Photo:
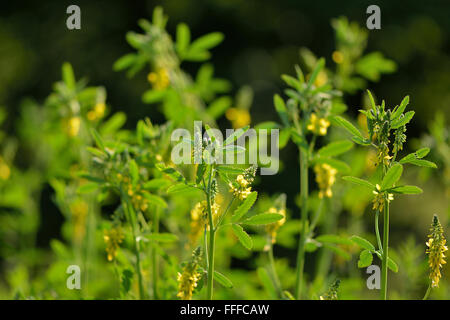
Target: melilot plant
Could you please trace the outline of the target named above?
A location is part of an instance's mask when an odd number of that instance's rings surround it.
[[[375,213],[375,232],[378,249],[368,241],[355,235],[352,240],[363,248],[358,265],[360,267],[368,267],[372,262],[373,254],[377,255],[382,261],[381,278],[381,299],[387,299],[388,268],[395,272],[399,269],[396,264],[389,256],[389,205],[394,199],[394,195],[401,194],[418,194],[423,191],[417,186],[405,185],[397,185],[403,173],[403,165],[413,165],[431,167],[436,167],[434,163],[423,159],[429,152],[430,148],[423,148],[402,158],[397,160],[398,153],[403,149],[403,145],[406,141],[406,126],[414,116],[414,111],[404,112],[409,102],[408,96],[403,99],[400,105],[390,110],[386,110],[384,99],[380,105],[376,105],[371,93],[368,91],[372,107],[369,111],[361,110],[367,119],[368,137],[364,137],[358,129],[342,117],[334,117],[335,121],[353,135],[352,141],[361,145],[376,148],[376,162],[379,172],[376,183],[350,176],[343,177],[344,180],[364,186],[372,190],[373,194],[373,209]],[[383,237],[381,241],[379,229],[379,214],[383,215]]]

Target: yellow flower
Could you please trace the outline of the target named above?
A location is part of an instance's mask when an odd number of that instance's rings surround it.
[[[198,238],[201,234],[205,225],[206,225],[209,230],[209,227],[207,200],[202,201],[197,203],[191,211],[190,213],[191,215],[190,232],[188,236],[191,245],[194,246]],[[213,218],[213,222],[214,224],[218,221],[220,205],[216,202],[214,202],[211,207]]]
[[[328,80],[328,77],[325,71],[320,71],[316,78],[314,82],[314,84],[316,87],[320,87],[326,84]]]
[[[99,102],[94,106],[93,110],[89,111],[87,114],[87,116],[88,120],[93,121],[100,119],[104,116],[106,108],[106,107],[105,103]]]
[[[7,180],[10,176],[11,171],[9,167],[1,156],[0,157],[0,179],[5,180]]]
[[[311,131],[316,134],[319,135],[323,136],[327,134],[327,129],[330,125],[330,123],[327,119],[323,118],[318,118],[316,114],[312,112],[309,123],[307,126],[307,130]]]
[[[331,186],[335,183],[336,179],[335,177],[337,173],[336,169],[327,164],[317,164],[313,167],[316,174],[316,181],[320,189],[319,194],[319,198],[327,197],[330,198],[332,197],[332,193]]]
[[[250,112],[246,109],[231,108],[226,111],[226,118],[231,122],[234,129],[242,128],[243,127],[250,124],[251,120]]]
[[[443,229],[439,221],[438,217],[434,214],[431,230],[430,228],[431,233],[428,237],[430,239],[426,242],[427,248],[426,252],[428,255],[428,262],[430,269],[430,274],[429,276],[432,282],[431,285],[433,287],[438,287],[441,276],[440,270],[443,264],[446,264],[445,257],[445,252],[449,249],[446,245],[446,240],[443,234]]]
[[[67,123],[67,130],[68,134],[70,137],[74,137],[78,135],[81,123],[81,121],[80,117],[76,116],[74,116],[69,119]]]
[[[201,277],[201,274],[197,270],[201,254],[201,250],[199,246],[198,248],[194,250],[192,257],[190,262],[186,264],[184,268],[182,273],[178,273],[177,279],[178,283],[178,290],[177,297],[183,300],[191,300],[192,298],[193,292],[197,286],[197,284]]]
[[[339,51],[335,51],[332,53],[332,57],[333,61],[337,64],[339,64],[343,63],[344,59],[344,55]]]
[[[124,236],[124,235],[121,228],[117,227],[118,228],[113,228],[109,230],[104,230],[104,239],[106,246],[107,257],[108,261],[112,261],[116,256],[117,254],[117,250],[122,242],[123,242]]]
[[[170,79],[168,70],[164,68],[160,68],[155,71],[156,72],[151,72],[149,73],[147,78],[148,80],[152,85],[155,90],[162,90],[166,89],[169,85],[170,83]]]
[[[268,211],[270,213],[277,213],[283,215],[282,219],[270,224],[266,225],[266,227],[265,228],[271,239],[272,244],[276,243],[276,238],[278,229],[285,223],[286,219],[286,213],[284,209],[277,210],[275,207],[271,207]]]
[[[394,198],[393,194],[384,192],[381,192],[381,188],[379,184],[376,184],[376,190],[372,191],[375,196],[373,200],[373,210],[376,210],[383,211],[385,202],[386,199],[388,203],[393,200],[394,200]]]
[[[251,183],[247,180],[245,178],[243,175],[238,175],[236,181],[236,182],[238,186],[236,187],[233,183],[229,182],[230,192],[231,192],[237,197],[241,200],[245,199],[250,195],[251,191],[251,186],[247,186]]]

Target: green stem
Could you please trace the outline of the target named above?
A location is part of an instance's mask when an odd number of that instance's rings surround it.
[[[208,209],[209,229],[209,250],[208,255],[209,257],[207,285],[207,299],[212,301],[213,297],[213,292],[214,270],[214,261],[215,239],[215,230],[212,213],[211,194],[211,187],[214,169],[212,165],[211,167],[208,184],[207,193],[207,205]]]
[[[382,263],[381,286],[381,299],[386,301],[387,297],[387,287],[388,279],[387,281],[388,273],[388,253],[389,231],[389,204],[387,200],[385,200],[384,207],[384,219],[383,242]]]
[[[155,300],[159,299],[158,290],[158,285],[159,271],[158,267],[159,261],[157,253],[155,249],[156,248],[153,248],[152,253],[152,260],[153,282],[153,297]],[[155,210],[153,218],[153,233],[157,234],[158,232],[159,234],[159,207],[156,207]]]
[[[296,282],[295,295],[296,299],[301,299],[301,293],[303,284],[304,276],[305,252],[305,245],[307,237],[307,221],[308,209],[307,205],[308,197],[308,159],[307,152],[300,149],[300,155],[299,159],[300,165],[300,181],[301,203],[302,206],[301,211],[301,219],[302,229],[300,235],[298,250],[297,255]]]
[[[379,221],[378,223],[379,217],[379,210],[377,210],[375,216],[375,229],[377,241],[380,252],[383,252],[383,247],[381,243],[380,233],[379,232]]]
[[[139,299],[144,299],[145,295],[143,283],[143,279],[141,270],[140,259],[140,249],[139,244],[137,240],[136,227],[136,215],[134,209],[135,208],[132,208],[128,198],[125,199],[127,199],[123,205],[123,207],[127,209],[125,210],[128,214],[127,220],[129,221],[131,226],[134,245],[134,249],[136,258],[136,270],[138,277],[139,295]]]
[[[423,300],[427,300],[431,291],[432,288],[430,283],[424,297],[423,296]]]
[[[275,287],[280,297],[283,297],[283,294],[279,278],[278,277],[275,266],[273,251],[273,244],[270,244],[270,247],[268,251],[269,261],[270,266]]]

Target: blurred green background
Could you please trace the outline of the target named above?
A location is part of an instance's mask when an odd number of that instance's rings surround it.
[[[141,18],[149,18],[155,5],[162,5],[169,18],[167,30],[173,35],[178,22],[186,22],[190,27],[194,38],[212,31],[222,31],[226,40],[212,52],[216,76],[232,81],[234,94],[242,85],[248,85],[255,91],[251,112],[252,124],[277,119],[272,102],[272,94],[282,92],[281,73],[293,74],[293,66],[301,61],[299,53],[300,47],[307,47],[318,56],[324,56],[331,66],[331,54],[335,49],[334,31],[330,24],[331,19],[343,16],[364,26],[367,18],[366,9],[373,1],[331,1],[194,0],[166,1],[113,2],[109,1],[60,1],[46,2],[26,1],[2,3],[0,11],[0,105],[6,108],[8,117],[2,128],[9,135],[15,137],[20,111],[19,106],[26,97],[32,97],[38,101],[43,101],[51,89],[53,83],[60,78],[60,69],[63,62],[68,61],[73,65],[77,77],[87,75],[90,85],[104,85],[108,92],[107,100],[113,111],[124,111],[127,115],[127,126],[133,129],[137,120],[149,116],[156,124],[165,120],[156,108],[142,103],[141,95],[148,87],[144,72],[128,80],[124,73],[111,71],[114,61],[131,50],[125,40],[125,32],[138,29],[136,21]],[[444,144],[448,144],[448,127],[450,108],[450,1],[378,1],[381,11],[381,30],[370,31],[367,51],[378,51],[397,63],[397,72],[382,76],[379,82],[369,82],[369,87],[377,96],[385,98],[388,106],[397,105],[405,95],[410,95],[410,106],[416,113],[414,120],[408,127],[409,144],[406,151],[413,151],[422,146],[436,147],[436,140],[431,133],[438,112],[443,125]],[[417,242],[424,242],[432,214],[439,213],[444,226],[448,226],[449,215],[448,166],[439,152],[433,149],[434,159],[438,164],[439,171],[417,170],[411,173],[410,179],[417,181],[426,191],[423,195],[396,202],[393,209],[391,238],[392,246],[398,245],[409,235],[415,236]],[[261,177],[258,189],[270,194],[282,191],[288,195],[288,207],[295,208],[294,199],[298,192],[298,182],[291,177],[298,176],[296,147],[289,146],[280,153],[284,164],[283,169],[277,176]],[[41,225],[37,243],[40,247],[48,247],[50,239],[59,237],[63,218],[52,200],[53,190],[47,186],[41,195],[40,212]],[[67,30],[66,25],[66,7],[76,3],[81,9],[81,30]],[[362,104],[362,92],[346,97],[350,114],[356,117]],[[19,144],[15,164],[25,170],[32,160],[27,149]],[[185,63],[182,67],[193,74],[198,68],[198,64]],[[224,118],[219,123],[222,128],[229,127],[229,123]],[[371,226],[372,218],[368,217],[367,224]],[[293,216],[300,214],[294,209]],[[0,273],[2,268],[0,256]]]

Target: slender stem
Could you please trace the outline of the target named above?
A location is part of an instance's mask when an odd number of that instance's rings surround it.
[[[379,217],[379,210],[377,210],[375,214],[375,229],[377,241],[380,252],[383,252],[383,247],[381,243],[381,240],[379,230],[379,221],[378,223]]]
[[[153,297],[155,300],[159,299],[158,290],[158,285],[159,271],[158,267],[159,261],[157,253],[155,249],[153,249],[152,252],[152,260],[153,282]],[[157,206],[154,213],[153,220],[153,233],[157,234],[158,232],[159,234],[159,207]]]
[[[381,299],[385,300],[387,299],[388,267],[388,253],[389,231],[389,204],[387,200],[385,200],[384,209],[384,219],[383,242],[382,263],[381,286]]]
[[[431,288],[431,284],[429,284],[428,288],[423,298],[423,300],[427,300],[431,291],[432,287]]]
[[[297,255],[296,282],[295,295],[296,299],[301,299],[301,294],[303,283],[304,277],[305,251],[305,245],[307,237],[307,221],[308,209],[307,205],[308,197],[308,158],[307,154],[304,150],[300,150],[300,155],[299,159],[300,165],[300,181],[301,203],[302,206],[301,211],[301,219],[302,229],[300,235],[298,250]]]
[[[268,252],[269,262],[275,287],[280,297],[283,297],[283,293],[281,287],[280,281],[277,274],[275,266],[273,251],[273,245],[271,242]]]
[[[207,299],[212,301],[213,295],[214,268],[214,261],[215,239],[215,230],[213,218],[212,214],[211,193],[211,188],[214,169],[212,165],[211,167],[209,177],[207,192],[207,205],[208,209],[209,229],[209,253],[208,251],[209,259],[207,285]]]
[[[123,203],[123,207],[127,209],[125,210],[128,214],[128,222],[129,220],[131,226],[134,245],[134,249],[136,258],[136,270],[138,277],[139,295],[139,299],[144,299],[145,295],[143,283],[143,279],[141,270],[140,261],[140,249],[139,244],[137,240],[136,227],[136,216],[134,210],[131,206],[128,199]]]

